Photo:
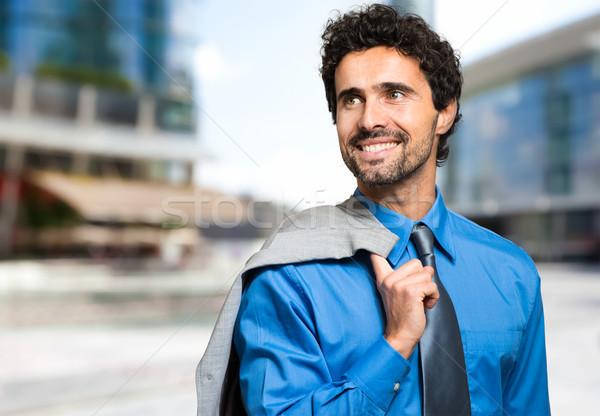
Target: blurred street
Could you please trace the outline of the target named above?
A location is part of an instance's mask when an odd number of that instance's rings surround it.
[[[1,379],[0,414],[8,416],[113,416],[194,415],[196,409],[194,370],[207,343],[218,309],[232,279],[217,280],[208,276],[192,276],[182,272],[170,272],[164,277],[106,276],[98,269],[88,268],[88,277],[77,285],[63,264],[64,277],[54,277],[50,283],[31,271],[36,263],[14,263],[10,266],[0,264],[0,357]],[[554,415],[594,414],[600,406],[600,321],[600,275],[598,267],[546,264],[540,264],[545,306],[551,401]],[[9,271],[18,271],[25,277],[20,288],[8,285]],[[228,276],[234,278],[235,270]]]
[[[161,269],[160,263],[115,264],[57,260],[43,262],[21,261],[0,263],[0,415],[176,415],[195,414],[196,407],[194,374],[195,368],[205,348],[222,302],[246,257],[262,242],[249,241],[243,244],[233,242],[219,246],[208,267],[190,267],[184,270]]]

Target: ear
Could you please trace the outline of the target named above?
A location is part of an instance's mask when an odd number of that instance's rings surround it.
[[[441,135],[447,132],[451,127],[453,123],[456,116],[457,110],[457,104],[455,99],[454,99],[443,109],[438,112],[438,120],[436,130],[436,134]]]

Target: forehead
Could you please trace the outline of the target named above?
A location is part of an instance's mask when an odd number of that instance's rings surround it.
[[[335,80],[336,92],[349,88],[357,88],[367,90],[385,82],[397,82],[406,84],[418,91],[429,88],[425,77],[420,69],[418,59],[405,56],[396,49],[390,47],[378,46],[367,50],[350,52],[344,56],[337,68],[335,74]]]

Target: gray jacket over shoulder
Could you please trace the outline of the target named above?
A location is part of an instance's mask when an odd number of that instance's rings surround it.
[[[204,355],[197,368],[196,375],[198,406],[198,416],[230,415],[245,415],[240,393],[238,380],[239,364],[237,355],[232,347],[233,333],[241,298],[245,275],[251,270],[266,266],[273,265],[297,263],[314,260],[347,258],[352,256],[361,249],[386,257],[397,243],[398,237],[383,226],[361,202],[353,196],[337,206],[323,206],[309,209],[286,219],[268,239],[260,250],[252,256],[234,282],[221,311]]]

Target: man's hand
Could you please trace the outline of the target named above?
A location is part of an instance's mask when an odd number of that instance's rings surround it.
[[[407,359],[409,358],[423,334],[426,321],[425,308],[432,309],[439,298],[438,286],[431,280],[435,270],[429,266],[423,267],[419,259],[414,259],[400,266],[397,270],[393,270],[386,259],[376,254],[371,254],[371,259],[377,282],[377,286],[382,298],[387,318],[387,324],[384,336],[391,346]]]

